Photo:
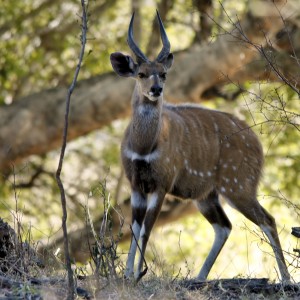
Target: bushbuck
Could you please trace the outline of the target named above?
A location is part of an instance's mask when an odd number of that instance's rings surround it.
[[[247,124],[230,114],[190,104],[174,105],[164,103],[163,90],[167,74],[173,63],[173,55],[170,51],[170,44],[158,11],[157,15],[163,47],[155,60],[151,62],[135,43],[133,36],[134,12],[129,25],[127,42],[137,60],[118,52],[112,53],[110,58],[113,69],[118,75],[135,79],[136,83],[132,98],[132,117],[123,139],[121,149],[122,163],[131,186],[132,226],[132,235],[125,273],[126,278],[133,276],[137,281],[146,273],[143,268],[146,246],[153,226],[159,214],[166,194],[170,194],[184,199],[193,199],[200,211],[213,227],[215,235],[212,247],[197,277],[201,280],[205,280],[231,231],[231,224],[220,204],[219,195],[223,196],[229,203],[246,217],[261,228],[269,240],[276,258],[282,280],[288,281],[290,277],[285,262],[274,219],[258,202],[256,195],[263,163],[263,154],[262,147],[257,137]],[[137,247],[140,253],[135,273],[134,265]]]

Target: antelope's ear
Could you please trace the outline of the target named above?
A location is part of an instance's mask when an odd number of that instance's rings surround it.
[[[110,60],[113,68],[115,72],[119,75],[124,77],[128,77],[135,76],[137,71],[138,66],[133,60],[130,56],[125,55],[119,52],[115,52],[110,55]]]
[[[169,53],[167,57],[163,59],[162,64],[168,69],[170,69],[173,63],[174,59],[174,57],[172,53]]]

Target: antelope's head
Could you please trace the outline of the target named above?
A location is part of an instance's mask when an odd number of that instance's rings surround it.
[[[131,77],[136,79],[140,91],[149,101],[155,102],[162,96],[164,84],[166,79],[166,75],[173,62],[173,55],[170,51],[170,44],[161,19],[159,14],[157,11],[157,16],[159,24],[162,43],[163,43],[163,47],[157,57],[154,61],[150,61],[146,56],[139,48],[134,41],[133,36],[133,28],[134,14],[133,14],[129,25],[127,42],[132,51],[136,57],[136,60],[129,56],[118,52],[112,53],[110,57],[111,63],[114,70],[118,75],[125,77]]]

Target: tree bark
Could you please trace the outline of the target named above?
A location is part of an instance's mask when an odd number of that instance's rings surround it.
[[[175,64],[168,77],[165,92],[165,98],[169,101],[176,103],[183,102],[199,102],[207,90],[225,84],[229,80],[240,83],[246,80],[259,80],[263,79],[278,80],[276,76],[266,71],[266,63],[258,57],[258,53],[243,40],[243,34],[254,43],[264,46],[268,40],[272,40],[276,34],[284,25],[281,18],[274,6],[273,1],[262,1],[265,5],[269,5],[269,10],[264,10],[264,14],[254,4],[249,10],[243,21],[234,26],[231,32],[219,36],[213,43],[204,45],[196,45],[175,55]],[[61,140],[64,112],[64,103],[67,87],[58,87],[24,97],[18,101],[14,101],[12,105],[0,107],[0,172],[4,174],[9,171],[11,164],[16,165],[32,154],[40,155],[58,147]],[[114,74],[108,73],[79,82],[76,90],[72,96],[72,105],[71,109],[69,139],[74,139],[109,124],[114,120],[129,115],[130,109],[130,101],[134,82],[123,78],[119,78]],[[299,67],[289,55],[279,52],[276,63],[283,68],[285,75],[294,74],[294,80],[300,81],[296,75]],[[279,5],[283,1],[274,1]],[[242,34],[238,29],[242,27]]]

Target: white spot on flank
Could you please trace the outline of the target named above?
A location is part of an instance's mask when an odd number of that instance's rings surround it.
[[[238,182],[237,178],[234,178],[234,182],[237,183]]]
[[[217,133],[219,129],[217,123],[214,123],[214,128],[216,133]]]
[[[202,178],[204,176],[203,172],[199,172],[199,174]]]
[[[174,166],[173,168],[174,170],[175,173],[177,169],[175,165]]]
[[[242,139],[245,139],[245,137],[246,136],[242,135]]]
[[[237,170],[237,167],[233,165],[232,168],[233,170]]]
[[[188,164],[188,162],[186,158],[184,161],[185,166],[189,165]]]
[[[224,165],[223,163],[223,167],[226,168],[229,166],[225,163]]]
[[[244,161],[248,161],[247,156],[246,158],[245,156]]]
[[[133,151],[127,148],[125,148],[124,152],[125,156],[131,160],[131,161],[138,160],[143,160],[149,163],[150,162],[156,160],[158,157],[159,159],[160,154],[158,150],[156,150],[148,154],[144,155],[140,155],[140,154]]]
[[[226,147],[229,148],[230,147],[230,143],[226,143]]]
[[[226,192],[226,191],[225,187],[221,187],[220,191],[221,189],[221,192]]]
[[[167,164],[168,163],[170,162],[170,158],[168,156],[166,159]]]
[[[239,185],[240,190],[243,190],[243,186],[241,185]]]
[[[197,171],[195,170],[193,170],[194,175],[197,175]]]
[[[230,178],[227,178],[223,177],[223,178],[227,184],[230,180],[228,179]]]
[[[209,177],[212,176],[212,173],[209,171],[208,170],[207,174]]]

